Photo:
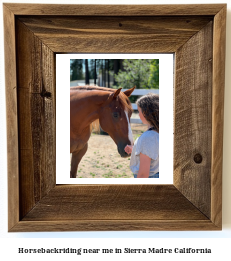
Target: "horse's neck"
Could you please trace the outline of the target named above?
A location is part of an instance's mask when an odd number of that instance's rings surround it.
[[[83,120],[82,125],[85,126],[90,125],[91,123],[99,118],[99,111],[103,103],[106,102],[110,94],[109,92],[101,91],[98,92],[94,91],[86,91],[89,92],[84,95],[84,93],[79,94],[77,95],[81,98],[77,101],[78,104],[79,112],[82,116]]]

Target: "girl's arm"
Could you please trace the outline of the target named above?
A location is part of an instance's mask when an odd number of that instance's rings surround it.
[[[149,177],[150,167],[151,161],[151,157],[150,159],[147,155],[140,153],[140,164],[139,171],[137,177],[138,178],[147,178]]]

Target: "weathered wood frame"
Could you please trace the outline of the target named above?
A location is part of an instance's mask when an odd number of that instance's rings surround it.
[[[64,5],[3,4],[4,12],[7,124],[8,185],[9,189],[8,202],[9,215],[8,228],[10,232],[33,231],[145,230],[220,230],[222,226],[221,208],[223,117],[225,54],[226,4],[210,5],[154,5],[148,6]],[[55,185],[55,53],[175,53],[175,82],[174,185]]]

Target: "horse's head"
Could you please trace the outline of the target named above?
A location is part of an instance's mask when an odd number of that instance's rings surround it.
[[[108,133],[117,145],[118,151],[121,157],[126,157],[130,156],[124,151],[125,145],[133,145],[133,140],[131,128],[130,123],[130,119],[132,112],[132,106],[128,98],[131,94],[135,88],[135,87],[121,93],[121,88],[117,90],[110,95],[108,99],[103,105],[100,110],[99,120],[101,125],[102,129]]]

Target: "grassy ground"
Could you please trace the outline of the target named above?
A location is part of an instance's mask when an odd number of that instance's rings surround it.
[[[82,159],[79,165],[77,176],[77,178],[133,178],[132,172],[130,170],[130,158],[122,158],[119,154],[117,150],[117,146],[111,138],[110,136],[106,135],[99,135],[92,133],[88,143],[88,151]],[[146,130],[146,126],[139,124],[131,124],[133,135],[134,140],[142,134]]]

